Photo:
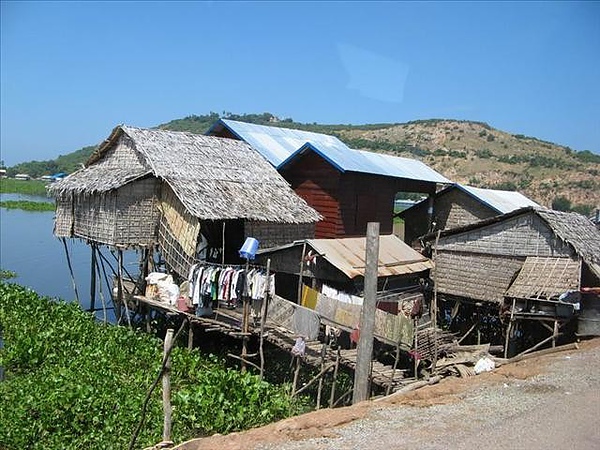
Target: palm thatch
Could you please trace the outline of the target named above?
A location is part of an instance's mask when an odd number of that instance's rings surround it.
[[[569,290],[579,290],[581,271],[581,261],[568,258],[534,257],[528,257],[524,263],[517,277],[508,290],[505,296],[509,297],[529,299],[557,300],[560,295]]]
[[[244,142],[189,133],[118,126],[113,131],[108,139],[99,146],[84,168],[52,186],[51,191],[54,195],[61,198],[78,194],[93,194],[111,191],[140,178],[151,175],[167,183],[191,215],[201,220],[216,220],[239,219],[284,223],[308,223],[318,221],[321,216],[292,191],[291,187],[264,158]]]

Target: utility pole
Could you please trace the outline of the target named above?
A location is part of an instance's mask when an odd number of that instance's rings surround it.
[[[369,399],[369,380],[372,356],[377,289],[379,246],[379,223],[375,222],[369,222],[367,228],[364,285],[364,296],[360,319],[360,332],[357,353],[357,357],[354,381],[353,404]]]

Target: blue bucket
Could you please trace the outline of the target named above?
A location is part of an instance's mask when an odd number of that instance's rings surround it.
[[[252,260],[254,259],[259,246],[259,242],[255,238],[247,237],[242,247],[239,251],[240,257],[248,260]]]

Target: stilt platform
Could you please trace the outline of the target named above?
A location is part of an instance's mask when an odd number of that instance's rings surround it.
[[[175,306],[143,296],[135,295],[130,298],[138,306],[144,306],[159,310],[167,314],[185,318],[192,324],[210,332],[217,332],[240,339],[246,335],[242,331],[242,312],[241,307],[235,309],[217,308],[210,317],[200,317],[190,313],[179,310]],[[416,380],[413,378],[405,378],[403,370],[372,360],[371,373],[371,382],[389,392],[393,392]],[[334,365],[338,357],[336,350],[327,346],[323,358],[322,353],[323,343],[317,340],[306,341],[305,354],[302,360],[305,364],[318,368],[322,365]],[[272,323],[267,320],[264,326],[263,339],[287,352],[291,352],[298,336],[295,332]],[[339,364],[353,371],[356,367],[357,349],[349,349],[340,351]],[[260,327],[250,319],[248,333],[255,336],[260,337]]]

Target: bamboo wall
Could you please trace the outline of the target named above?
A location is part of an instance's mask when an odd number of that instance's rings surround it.
[[[511,282],[523,265],[524,259],[516,257],[505,257],[497,255],[473,254],[466,253],[438,251],[435,260],[436,267],[435,272],[435,283],[439,293],[446,294],[499,304],[503,302],[503,297]]]
[[[314,238],[315,230],[315,223],[293,224],[254,221],[245,221],[244,226],[244,231],[245,237],[253,237],[259,241],[260,248],[263,249],[287,244],[297,240],[310,239]]]
[[[168,266],[181,276],[187,277],[190,267],[194,263],[200,228],[200,223],[198,219],[190,215],[168,185],[164,184],[161,194],[161,203],[160,208],[162,213],[160,217],[158,228],[158,243],[163,257]]]
[[[455,188],[440,196],[434,200],[434,207],[433,220],[437,225],[436,229],[442,230],[455,228],[477,222],[498,215],[497,212],[476,199],[460,190]]]
[[[156,229],[158,214],[156,195],[156,179],[151,178],[143,180],[134,181],[118,189],[101,194],[89,195],[82,194],[75,197],[73,201],[74,212],[73,219],[73,236],[91,241],[109,245],[136,246],[147,246],[156,243]],[[61,231],[67,230],[64,217],[60,222]]]
[[[437,250],[490,254],[520,257],[537,256],[569,257],[574,256],[571,248],[556,237],[550,228],[535,214],[532,212],[528,214],[516,216],[504,221],[499,222],[480,228],[462,233],[441,238]]]

